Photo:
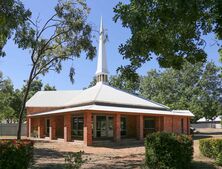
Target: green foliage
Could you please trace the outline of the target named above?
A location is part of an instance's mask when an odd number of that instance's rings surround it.
[[[200,151],[203,155],[207,157],[216,159],[221,157],[222,147],[222,139],[216,138],[209,138],[205,139],[201,139],[199,142],[199,147]]]
[[[0,122],[4,120],[5,121],[8,123],[17,122],[18,120],[19,112],[21,108],[22,103],[22,99],[24,95],[26,89],[24,85],[21,90],[19,89],[14,90],[14,87],[11,80],[3,77],[3,74],[0,70]],[[30,93],[29,91],[28,99],[32,97],[36,92],[43,90],[56,90],[55,86],[50,86],[49,84],[43,85],[42,81],[38,79],[34,80],[30,88]],[[25,118],[25,113],[23,116],[24,120]]]
[[[9,38],[11,38],[13,31],[17,31],[20,27],[24,27],[26,24],[31,15],[31,13],[30,11],[25,9],[24,6],[20,0],[1,0],[0,5],[0,56],[5,56],[5,51],[4,53],[3,48]]]
[[[204,117],[211,120],[222,113],[222,106],[221,102],[222,98],[221,94],[222,90],[222,82],[220,76],[220,70],[214,63],[210,62],[206,64],[199,63],[194,65],[187,63],[183,66],[181,70],[167,69],[161,72],[160,71],[152,70],[147,73],[147,75],[141,78],[140,88],[140,92],[142,96],[146,98],[163,104],[168,106],[173,109],[187,109],[194,113],[195,117],[194,121]]]
[[[123,44],[120,45],[119,50],[123,57],[130,60],[132,66],[138,68],[144,63],[154,58],[157,59],[161,67],[167,68],[172,67],[177,69],[181,68],[185,61],[187,61],[193,64],[199,62],[205,62],[207,55],[204,49],[207,42],[203,39],[205,35],[212,33],[216,34],[214,35],[221,52],[222,47],[220,42],[222,38],[222,1],[218,0],[214,1],[208,0],[200,0],[194,1],[190,0],[186,1],[182,0],[172,0],[168,1],[164,0],[131,0],[128,2],[119,2],[114,9],[115,15],[113,19],[116,23],[118,20],[122,21],[122,26],[130,29],[131,33],[131,37]]]
[[[87,18],[89,13],[89,9],[86,4],[85,0],[59,0],[54,9],[54,13],[47,19],[45,23],[41,23],[37,18],[35,21],[28,20],[25,25],[23,25],[17,29],[14,39],[19,48],[26,49],[30,51],[31,70],[30,70],[23,99],[22,102],[21,110],[19,114],[19,123],[17,137],[20,140],[22,118],[25,108],[25,104],[29,96],[29,92],[33,81],[35,79],[40,75],[46,75],[50,71],[54,71],[59,74],[62,69],[62,62],[65,61],[72,60],[75,58],[79,58],[83,52],[86,56],[86,58],[91,60],[95,57],[96,48],[92,44],[92,30],[91,25],[87,23]],[[73,67],[71,65],[69,76],[72,83],[74,82],[74,78],[75,72]]]
[[[3,119],[4,120],[9,123],[11,123],[17,119],[18,117],[18,112],[17,107],[21,102],[20,103],[21,98],[18,98],[18,93],[14,91],[13,85],[10,79],[3,78],[3,75],[1,71],[0,73],[0,82],[1,80],[0,87],[0,123]]]
[[[217,165],[222,166],[222,152],[220,152],[217,156],[215,162]]]
[[[9,169],[27,169],[32,165],[33,161],[33,141],[29,140],[22,140],[18,141],[14,140],[0,140],[0,168]]]
[[[147,136],[145,142],[145,165],[150,169],[189,169],[191,165],[192,158],[193,152],[193,143],[192,139],[188,136],[184,135],[178,135],[171,133],[164,133],[156,132],[158,133],[153,133]]]
[[[65,157],[65,169],[80,169],[80,168],[87,160],[88,159],[83,159],[82,156],[84,153],[84,151],[81,151],[77,152],[69,152]]]
[[[46,91],[56,91],[56,90],[55,86],[51,86],[48,84],[45,85],[43,90]]]

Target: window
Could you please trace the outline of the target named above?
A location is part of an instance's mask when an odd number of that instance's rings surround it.
[[[78,137],[83,137],[83,128],[84,118],[81,116],[77,117],[73,117],[72,124],[72,134],[75,138],[75,136]]]
[[[144,118],[144,136],[145,136],[150,133],[155,132],[155,118],[149,118],[151,117],[147,118]]]
[[[126,117],[121,117],[121,136],[126,136]]]

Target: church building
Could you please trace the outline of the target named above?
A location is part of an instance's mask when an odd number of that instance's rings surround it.
[[[59,139],[64,139],[64,142],[72,142],[78,140],[83,140],[85,145],[93,145],[94,141],[101,140],[111,140],[116,142],[120,142],[127,138],[134,139],[143,140],[146,135],[150,133],[159,131],[189,134],[190,120],[194,115],[188,110],[172,110],[168,107],[159,103],[131,94],[111,86],[108,83],[108,75],[106,55],[104,30],[102,22],[101,20],[98,54],[98,59],[96,75],[97,84],[90,88],[83,90],[57,91],[39,91],[26,103],[27,117],[27,137],[33,137],[44,138],[52,140]]]

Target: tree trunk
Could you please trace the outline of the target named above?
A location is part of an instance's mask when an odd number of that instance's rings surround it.
[[[21,109],[19,113],[19,118],[17,132],[17,140],[20,140],[21,138],[21,131],[22,119],[23,113],[25,109],[25,106],[29,92],[31,84],[33,79],[32,79],[35,67],[35,65],[33,65],[32,69],[29,76],[29,80],[27,82],[27,88],[26,88],[22,103],[22,105]]]

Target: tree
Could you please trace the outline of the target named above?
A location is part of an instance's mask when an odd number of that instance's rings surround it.
[[[173,109],[187,109],[194,113],[195,117],[194,121],[202,117],[206,117],[208,119],[212,119],[221,114],[222,106],[221,97],[222,99],[222,84],[221,80],[219,76],[220,71],[214,63],[210,62],[205,65],[200,63],[193,65],[189,63],[186,63],[181,70],[167,69],[162,72],[154,70],[148,72],[147,76],[142,77],[140,88],[140,92],[143,97],[147,98],[166,105]]]
[[[92,30],[90,25],[86,23],[89,10],[84,0],[73,0],[63,1],[59,0],[55,8],[55,12],[45,23],[42,27],[38,25],[39,21],[33,22],[29,22],[22,27],[18,29],[15,37],[15,41],[19,47],[25,49],[29,49],[31,53],[30,57],[32,64],[28,79],[26,85],[26,89],[23,97],[21,109],[19,116],[19,122],[18,126],[17,139],[21,139],[21,128],[22,118],[29,92],[33,81],[39,74],[46,75],[48,71],[52,70],[58,73],[62,70],[62,61],[72,60],[76,57],[78,58],[82,52],[86,52],[86,59],[93,59],[95,55],[95,48],[92,44],[92,36],[91,34]],[[75,72],[73,66],[70,69],[70,78],[73,83],[74,79]]]
[[[14,31],[15,31],[20,28],[18,27],[23,27],[26,23],[27,19],[28,21],[30,16],[31,16],[31,12],[30,11],[25,9],[24,6],[20,0],[1,0],[0,7],[0,56],[5,56],[5,51],[4,53],[3,48],[7,41],[12,35]]]
[[[13,106],[14,96],[14,92],[13,85],[10,79],[6,78],[8,79],[3,78],[3,75],[1,71],[0,73],[0,121],[4,120],[8,123],[11,123],[17,119],[18,115],[18,111],[16,111],[14,106],[17,106],[14,104]]]
[[[131,63],[130,66],[136,69],[146,62],[155,57],[158,61],[161,67],[168,68],[172,67],[177,69],[182,68],[182,65],[187,61],[193,64],[206,61],[207,53],[203,50],[207,43],[204,39],[204,36],[211,33],[215,34],[215,42],[219,47],[220,55],[222,50],[221,40],[222,38],[222,1],[218,0],[215,1],[207,0],[186,1],[182,0],[131,0],[127,5],[121,2],[114,8],[115,15],[113,19],[116,23],[118,20],[122,21],[122,26],[130,29],[131,33],[131,37],[123,44],[119,45],[119,50],[125,59],[129,59]],[[123,67],[123,69],[128,69],[128,67]]]
[[[51,86],[48,84],[47,83],[44,87],[44,91],[56,91],[56,90],[55,86]]]

